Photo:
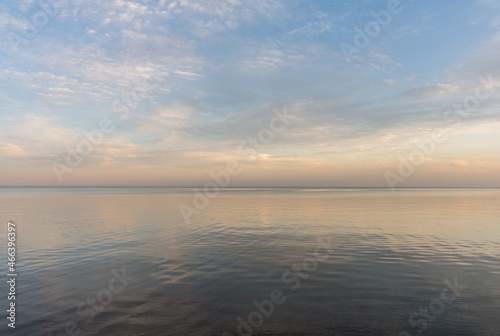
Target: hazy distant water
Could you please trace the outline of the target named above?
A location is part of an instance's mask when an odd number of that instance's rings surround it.
[[[110,188],[20,189],[0,188],[0,210],[3,234],[8,220],[14,220],[18,227],[18,313],[16,335],[59,335],[71,320],[81,330],[79,335],[224,335],[237,335],[238,316],[247,321],[249,314],[257,309],[252,302],[266,300],[274,289],[282,290],[286,298],[260,326],[254,328],[253,335],[398,335],[404,331],[414,336],[427,320],[423,335],[500,335],[500,189],[409,189],[393,192],[381,189],[227,189],[211,200],[209,205],[188,224],[184,223],[178,208],[180,203],[192,204],[192,189],[172,188]],[[336,243],[331,256],[318,263],[315,271],[308,272],[295,292],[282,279],[283,274],[306,259],[311,261],[318,246],[318,239],[331,239]],[[110,299],[104,295],[113,276],[112,270],[122,272],[123,268],[135,279]],[[443,303],[441,293],[446,287],[444,280],[455,280],[466,287],[452,303]],[[87,302],[99,294],[109,302],[91,319]],[[409,322],[409,317],[421,308],[428,309],[432,302],[439,313],[414,318],[414,327]],[[5,312],[7,287],[1,282],[0,309]],[[3,236],[1,261],[6,266],[5,240]],[[0,334],[7,334],[6,319],[2,318]]]

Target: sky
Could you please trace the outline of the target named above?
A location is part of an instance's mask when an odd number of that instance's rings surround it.
[[[0,186],[203,186],[210,182],[232,186],[392,187],[500,187],[500,0],[429,0],[351,1],[183,0],[179,1],[73,0],[5,0],[0,5]]]

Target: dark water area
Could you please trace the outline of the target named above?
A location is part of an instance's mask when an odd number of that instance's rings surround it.
[[[0,306],[4,317],[0,329],[0,335],[393,335],[500,335],[500,189],[401,189],[394,192],[384,189],[227,188],[208,200],[207,206],[192,213],[187,223],[178,207],[183,204],[193,207],[193,191],[188,188],[2,188],[0,192],[3,274],[7,274],[6,228],[8,219],[14,221],[17,229],[16,329],[7,328],[8,288],[4,280],[1,285]]]

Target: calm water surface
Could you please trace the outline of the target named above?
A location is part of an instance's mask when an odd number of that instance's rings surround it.
[[[393,192],[382,189],[227,189],[211,200],[205,209],[185,223],[178,208],[181,203],[192,205],[193,190],[180,188],[2,188],[0,194],[2,257],[6,266],[5,234],[7,220],[16,221],[18,231],[17,329],[10,332],[4,317],[0,330],[2,335],[202,335],[293,335],[420,335],[471,335],[500,335],[500,189],[403,189]],[[269,300],[272,291],[281,291],[283,303],[263,307],[265,314],[259,313],[254,303]],[[7,308],[7,287],[2,280],[0,302],[2,311]],[[447,288],[446,281],[459,284],[455,294]],[[318,239],[330,248],[318,250]]]

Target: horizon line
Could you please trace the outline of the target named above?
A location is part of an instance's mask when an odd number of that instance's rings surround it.
[[[399,187],[377,186],[346,186],[342,187],[338,186],[321,187],[311,186],[228,186],[224,187],[219,187],[219,189],[242,188],[252,189],[263,188],[279,188],[302,189],[371,189],[406,189],[410,188],[431,189],[474,189],[478,188],[489,189],[499,189],[500,186],[491,186],[487,187],[483,186],[417,186]],[[0,186],[0,188],[205,188],[205,186]]]

